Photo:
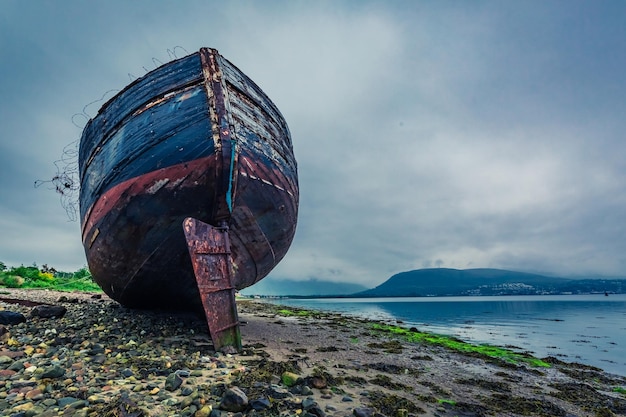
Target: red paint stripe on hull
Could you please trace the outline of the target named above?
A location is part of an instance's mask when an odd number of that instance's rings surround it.
[[[211,157],[200,159],[160,169],[123,182],[115,186],[102,195],[88,211],[82,226],[82,240],[84,245],[88,244],[86,240],[88,235],[104,216],[108,215],[112,209],[122,206],[131,198],[144,194],[153,194],[162,188],[171,189],[178,188],[195,187],[199,186],[198,182],[210,169],[214,169],[215,157]]]

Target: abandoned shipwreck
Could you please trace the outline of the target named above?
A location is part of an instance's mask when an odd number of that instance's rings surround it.
[[[106,103],[83,130],[79,152],[80,188],[80,216],[83,244],[92,278],[113,299],[131,308],[204,310],[216,349],[226,345],[241,348],[234,292],[252,285],[266,276],[286,254],[295,233],[299,198],[297,168],[288,127],[279,110],[255,83],[214,49],[202,48],[198,52],[165,64],[134,81]]]

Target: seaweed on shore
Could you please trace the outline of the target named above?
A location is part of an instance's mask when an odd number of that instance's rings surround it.
[[[373,349],[382,349],[386,353],[390,353],[401,354],[404,348],[400,342],[395,340],[386,341],[381,343],[370,343],[366,346]]]
[[[369,399],[370,405],[381,413],[387,415],[395,415],[399,409],[405,409],[409,413],[425,414],[426,411],[409,400],[403,397],[392,394],[386,394],[380,391],[373,391],[369,393]]]
[[[409,368],[393,364],[388,364],[379,362],[377,363],[372,363],[364,365],[368,368],[386,373],[398,375],[405,374],[411,375],[415,377],[419,376],[423,373],[417,369],[413,368]]]
[[[390,377],[382,374],[377,374],[374,378],[370,380],[370,383],[392,390],[396,391],[400,391],[400,390],[409,392],[413,391],[413,387],[408,386],[403,384],[392,381]]]
[[[612,376],[606,373],[601,369],[593,366],[572,362],[574,363],[569,363],[561,361],[555,358],[550,357],[544,359],[556,364],[562,365],[558,369],[563,373],[576,380],[583,381],[595,381],[606,384],[613,385],[617,385],[625,383],[626,379],[623,377]]]
[[[455,414],[454,415],[466,417],[484,417],[488,415],[493,415],[493,413],[489,412],[488,408],[483,405],[474,403],[462,402],[457,402],[454,404],[448,403],[441,404],[446,408],[452,408]]]
[[[433,360],[432,356],[428,355],[415,355],[411,357],[412,360],[421,361],[433,361]]]
[[[257,360],[245,362],[246,366],[250,368],[250,372],[240,373],[235,381],[235,384],[241,387],[252,387],[256,382],[270,383],[273,376],[279,376],[286,372],[290,372],[298,374],[301,373],[301,369],[295,361],[283,362],[274,362],[264,358]]]
[[[276,310],[276,314],[287,317],[308,317],[315,316],[314,312],[309,310],[296,310],[284,309],[284,308],[277,311]]]
[[[517,375],[507,372],[502,371],[498,371],[492,375],[500,377],[510,382],[514,383],[518,383],[522,381],[523,379],[521,376]]]
[[[334,346],[321,346],[316,348],[316,352],[326,353],[331,352],[336,352],[340,350],[339,348],[338,348]],[[341,350],[345,350],[343,349],[341,349]]]
[[[429,388],[432,392],[438,395],[443,396],[449,397],[452,396],[452,392],[449,390],[434,383],[435,382],[427,381],[420,381],[419,383],[424,386]]]
[[[587,411],[598,411],[603,409],[607,409],[616,414],[621,415],[626,415],[626,400],[602,394],[586,383],[556,383],[550,385],[559,391],[550,395],[563,400],[569,402],[578,406]]]
[[[481,402],[487,405],[496,415],[503,412],[509,412],[529,416],[561,417],[568,415],[565,410],[558,406],[545,400],[545,398],[529,398],[513,396],[509,394],[494,393],[489,397],[480,397]]]
[[[489,359],[503,366],[515,366],[520,362],[527,364],[534,367],[550,367],[551,365],[526,353],[519,353],[500,347],[482,344],[483,345],[476,345],[465,342],[453,337],[421,332],[415,329],[407,329],[397,326],[376,323],[372,323],[372,329],[379,331],[394,334],[414,343],[427,343],[444,347],[448,349],[460,352],[469,356],[475,356]]]
[[[324,386],[336,387],[344,383],[344,379],[341,377],[336,377],[326,371],[326,368],[322,366],[316,366],[313,370],[311,377],[304,379],[307,381],[307,385],[312,386]]]
[[[348,375],[344,377],[344,381],[348,384],[361,386],[365,386],[367,383],[367,381],[364,377]]]
[[[493,392],[508,393],[512,391],[510,385],[503,382],[483,379],[471,378],[465,379],[457,379],[455,382],[459,384],[474,386]]]

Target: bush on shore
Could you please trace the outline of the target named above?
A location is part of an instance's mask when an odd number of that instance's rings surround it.
[[[88,269],[84,267],[74,272],[61,272],[45,264],[39,267],[35,264],[31,266],[7,267],[4,263],[0,261],[0,286],[11,288],[40,288],[64,291],[86,291],[84,292],[102,291],[93,280]]]

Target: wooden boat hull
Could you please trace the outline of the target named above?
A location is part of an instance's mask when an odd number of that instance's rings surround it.
[[[203,48],[199,52],[164,65],[132,83],[105,104],[84,129],[80,144],[79,163],[81,181],[80,212],[83,244],[92,276],[107,294],[124,305],[137,308],[196,309],[202,305],[182,225],[185,218],[190,217],[214,226],[225,225],[229,228],[232,269],[231,284],[237,289],[245,288],[264,278],[285,255],[293,239],[296,227],[299,195],[296,165],[289,130],[280,112],[256,84],[214,50]]]

